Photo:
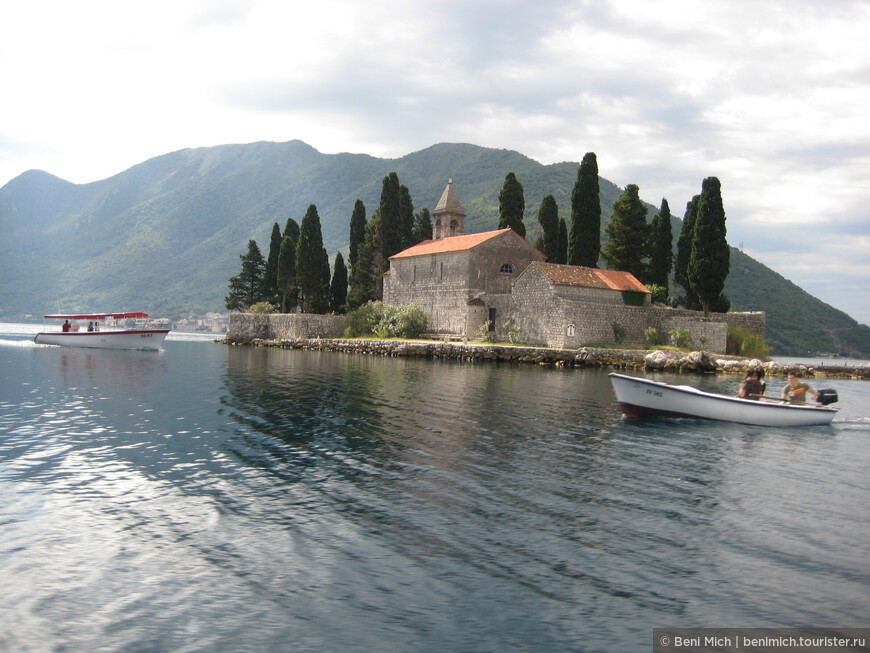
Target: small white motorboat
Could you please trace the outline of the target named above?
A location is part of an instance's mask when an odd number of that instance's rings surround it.
[[[123,312],[119,313],[73,314],[51,314],[43,316],[47,320],[64,320],[63,325],[55,329],[38,332],[33,341],[38,344],[91,348],[122,349],[143,349],[154,350],[159,349],[170,329],[138,327],[129,328],[116,326],[116,320],[143,319],[148,317],[148,313],[138,312]],[[83,326],[82,322],[89,323]]]
[[[747,399],[706,392],[690,386],[674,385],[626,375],[611,373],[609,376],[618,402],[624,414],[632,418],[655,417],[669,417],[713,420],[763,426],[805,426],[830,424],[838,409],[826,405],[837,401],[836,392],[830,389],[818,391],[819,404],[796,404],[768,398]]]

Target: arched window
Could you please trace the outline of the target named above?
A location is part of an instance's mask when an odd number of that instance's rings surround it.
[[[514,274],[515,272],[514,266],[510,263],[503,263],[500,269],[500,273],[509,274]]]

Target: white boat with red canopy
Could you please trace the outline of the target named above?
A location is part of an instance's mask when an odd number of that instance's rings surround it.
[[[147,318],[149,314],[141,312],[122,312],[118,313],[74,314],[51,314],[43,316],[47,320],[64,320],[63,324],[56,329],[45,330],[36,334],[33,341],[38,344],[92,348],[125,349],[159,349],[170,329],[139,327],[128,328],[117,324],[119,320],[138,320]]]

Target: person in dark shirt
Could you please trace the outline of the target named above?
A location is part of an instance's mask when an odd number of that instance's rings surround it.
[[[737,397],[746,399],[757,400],[759,396],[763,394],[764,389],[762,383],[760,382],[758,372],[755,370],[749,370],[746,375],[745,379],[741,384]]]

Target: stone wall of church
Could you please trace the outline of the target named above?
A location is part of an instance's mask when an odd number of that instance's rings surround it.
[[[465,332],[466,306],[473,292],[468,283],[469,251],[395,259],[391,260],[389,273],[384,279],[384,303],[395,305],[418,303],[430,319],[430,329],[432,333],[450,333],[461,334]]]

